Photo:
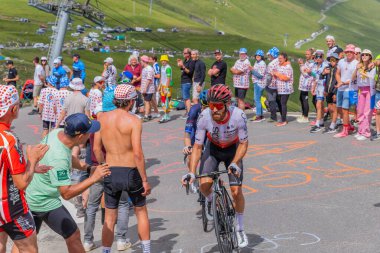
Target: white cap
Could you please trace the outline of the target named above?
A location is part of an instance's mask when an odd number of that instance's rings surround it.
[[[325,39],[328,40],[330,40],[335,41],[335,40],[334,36],[330,35],[327,35]]]
[[[94,79],[94,83],[98,83],[98,82],[106,80],[101,76],[96,76]]]
[[[53,60],[55,61],[52,63],[57,64],[61,64],[61,60],[60,60],[57,58]]]
[[[357,47],[355,47],[355,53],[361,53],[362,52],[361,48]]]
[[[47,60],[47,57],[46,56],[42,56],[41,59],[42,60]]]
[[[105,59],[104,62],[107,63],[112,64],[113,62],[113,58],[109,57]]]
[[[132,55],[136,56],[138,59],[139,55],[139,52],[136,50],[135,49],[132,53]]]

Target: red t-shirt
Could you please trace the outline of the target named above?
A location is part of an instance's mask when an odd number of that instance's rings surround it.
[[[142,72],[142,69],[140,64],[138,64],[134,67],[130,66],[132,65],[127,64],[124,69],[124,71],[128,71],[132,73],[135,76],[140,77]],[[132,84],[136,87],[140,87],[141,85],[141,81],[139,81]]]
[[[0,226],[6,223],[8,223],[14,220],[19,216],[28,212],[29,210],[25,197],[25,192],[17,188],[13,182],[12,175],[24,173],[26,169],[26,162],[24,158],[22,146],[18,139],[10,130],[10,125],[0,123],[0,180],[1,178],[0,187],[1,204],[0,209]]]

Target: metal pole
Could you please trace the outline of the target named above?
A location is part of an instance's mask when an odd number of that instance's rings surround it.
[[[69,20],[69,13],[67,9],[67,4],[70,0],[68,1],[64,1],[60,6],[61,10],[59,13],[60,16],[58,17],[57,28],[55,29],[58,29],[54,36],[56,37],[53,41],[53,45],[51,45],[52,49],[49,60],[50,67],[53,68],[53,63],[54,59],[58,57],[61,54],[64,42],[64,40]]]
[[[149,14],[152,15],[153,1],[154,0],[150,0],[150,5]]]

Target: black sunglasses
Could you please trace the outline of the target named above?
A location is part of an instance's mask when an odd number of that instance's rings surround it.
[[[368,54],[363,54],[360,56],[371,56]]]

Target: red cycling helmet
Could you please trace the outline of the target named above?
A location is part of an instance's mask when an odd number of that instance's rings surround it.
[[[226,85],[220,84],[219,84],[212,86],[209,90],[207,96],[207,101],[210,102],[221,102],[225,103],[230,102],[232,96],[230,88]]]

